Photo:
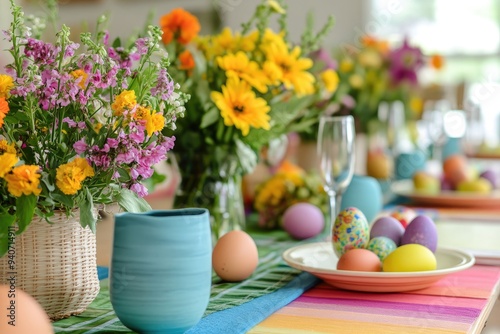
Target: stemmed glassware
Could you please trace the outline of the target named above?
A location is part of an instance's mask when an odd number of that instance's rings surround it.
[[[320,165],[320,173],[323,180],[325,190],[329,197],[329,216],[328,227],[329,229],[328,240],[332,240],[332,229],[334,221],[340,209],[342,194],[351,182],[354,171],[355,154],[354,149],[355,132],[354,125],[354,118],[351,116],[324,116],[320,118],[318,136],[317,149],[317,153]]]

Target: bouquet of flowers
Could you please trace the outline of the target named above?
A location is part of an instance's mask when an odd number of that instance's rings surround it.
[[[311,70],[314,62],[307,55],[317,48],[321,39],[327,34],[333,24],[333,19],[329,20],[316,35],[313,31],[311,21],[303,36],[300,46],[292,44],[288,38],[286,9],[280,1],[268,0],[258,5],[255,12],[248,22],[244,23],[240,32],[226,28],[213,35],[199,36],[200,25],[196,17],[182,9],[176,9],[161,18],[160,25],[163,31],[163,41],[165,48],[173,57],[176,71],[170,73],[181,85],[181,90],[191,96],[186,105],[188,112],[177,120],[178,132],[183,134],[177,139],[174,151],[179,154],[178,164],[182,175],[181,185],[175,200],[175,206],[197,205],[202,206],[215,206],[219,203],[227,208],[239,207],[238,212],[243,213],[240,190],[228,190],[214,183],[230,181],[238,186],[238,178],[254,169],[264,146],[290,132],[308,128],[318,120],[318,114],[309,111],[308,106],[318,99],[324,86],[323,81],[317,81]],[[269,28],[274,17],[279,28],[276,32]],[[211,208],[212,216],[216,215],[219,209]],[[220,216],[227,216],[227,212],[221,212]],[[219,229],[213,223],[212,230]]]
[[[377,113],[380,102],[385,101],[389,102],[399,100],[405,104],[405,108],[408,118],[415,107],[412,103],[418,95],[419,89],[419,73],[427,64],[439,70],[442,58],[438,56],[431,57],[428,63],[420,48],[410,45],[406,38],[400,46],[391,48],[387,41],[376,39],[366,35],[362,40],[360,47],[348,46],[337,57],[340,82],[335,101],[337,110],[343,113],[353,114],[360,124],[362,130],[367,132],[370,122],[377,121],[379,115]]]
[[[171,74],[181,83],[181,90],[191,95],[186,107],[190,112],[177,121],[178,131],[184,134],[177,140],[175,151],[182,152],[182,158],[188,160],[201,154],[212,153],[222,147],[239,157],[239,167],[246,172],[252,171],[262,147],[273,139],[301,127],[308,127],[318,115],[308,114],[307,106],[315,99],[322,83],[316,81],[310,70],[314,64],[307,55],[315,48],[330,29],[334,21],[328,21],[318,34],[313,34],[310,27],[303,38],[301,46],[294,45],[287,39],[286,10],[279,2],[272,0],[260,4],[249,22],[242,24],[242,30],[234,32],[227,28],[214,35],[198,36],[200,26],[196,17],[182,9],[176,9],[162,17],[160,24],[164,33],[163,42],[167,51],[174,55],[176,72]],[[279,26],[277,33],[269,28],[269,20],[276,15]]]
[[[257,187],[254,203],[254,207],[259,214],[259,226],[263,228],[270,229],[282,227],[282,219],[283,215],[288,208],[294,204],[302,202],[306,202],[314,205],[318,207],[326,214],[327,206],[327,197],[323,187],[322,180],[318,174],[311,172],[307,173],[303,170],[287,161],[285,161],[278,169],[276,173]]]
[[[11,1],[13,21],[6,35],[12,46],[9,50],[15,60],[4,69],[5,74],[0,74],[0,220],[0,255],[5,252],[7,245],[7,229],[17,223],[17,234],[24,231],[35,214],[49,221],[57,209],[69,215],[75,208],[79,208],[81,226],[96,229],[95,204],[117,203],[127,211],[145,211],[150,207],[142,197],[148,193],[142,182],[153,174],[153,165],[166,158],[167,152],[173,148],[175,138],[164,135],[162,131],[175,128],[175,119],[183,113],[186,96],[178,91],[179,85],[173,81],[168,72],[169,61],[160,45],[162,32],[159,27],[150,26],[145,37],[139,38],[129,45],[122,45],[119,39],[110,44],[108,34],[104,31],[105,17],[100,19],[95,38],[89,33],[81,34],[81,45],[69,40],[70,31],[65,25],[57,32],[55,43],[41,41],[43,21],[35,20],[36,25],[30,25],[21,8]],[[51,8],[57,8],[54,1]]]

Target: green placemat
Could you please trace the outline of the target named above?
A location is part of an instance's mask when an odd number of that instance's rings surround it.
[[[222,282],[214,273],[212,280],[211,298],[205,315],[243,304],[261,296],[277,290],[285,285],[298,275],[299,271],[286,265],[281,257],[283,251],[300,243],[290,239],[284,231],[260,231],[249,228],[249,232],[256,242],[259,253],[259,265],[251,277],[241,282],[233,283]],[[53,323],[55,333],[133,333],[120,322],[114,312],[110,302],[108,285],[109,281],[106,279],[101,281],[101,290],[97,297],[82,314],[58,321]]]

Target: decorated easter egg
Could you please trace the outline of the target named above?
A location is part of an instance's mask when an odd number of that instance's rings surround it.
[[[417,214],[413,209],[403,206],[397,206],[390,214],[390,216],[395,218],[401,223],[404,228],[406,228],[411,221],[417,216]]]
[[[399,245],[402,237],[405,231],[405,229],[401,223],[395,218],[390,216],[385,216],[377,219],[372,225],[370,231],[370,239],[377,237],[386,237],[392,239],[396,245]]]
[[[333,239],[332,241],[334,250],[338,257],[342,256],[347,250],[355,248],[365,248],[369,241],[369,225],[365,216],[360,210],[354,207],[348,207],[338,213],[332,231]]]
[[[300,240],[316,236],[323,231],[324,225],[324,216],[321,210],[315,205],[308,203],[298,203],[289,207],[285,212],[283,216],[283,228],[294,238]]]
[[[433,220],[429,217],[425,215],[419,215],[413,219],[406,229],[404,234],[401,240],[401,245],[412,244],[419,244],[425,246],[433,252],[437,249],[438,237],[437,229]]]
[[[347,251],[342,255],[337,263],[337,269],[340,270],[362,271],[379,272],[382,268],[382,264],[380,260],[376,254],[366,249],[359,248],[355,248]]]
[[[435,270],[437,266],[437,262],[434,253],[424,246],[419,244],[408,244],[399,247],[387,256],[383,262],[383,271],[388,272],[402,272],[425,271]]]
[[[366,249],[371,251],[377,255],[382,262],[388,255],[394,251],[397,247],[396,243],[391,239],[387,237],[381,236],[380,237],[376,237],[371,239],[368,244],[366,248]]]

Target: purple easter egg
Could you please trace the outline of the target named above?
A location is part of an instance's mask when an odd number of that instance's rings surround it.
[[[489,181],[491,184],[493,188],[497,188],[497,176],[494,171],[490,170],[484,170],[479,176]]]
[[[394,241],[395,245],[399,245],[402,237],[405,231],[405,229],[402,225],[396,218],[389,216],[379,218],[372,224],[370,232],[370,239],[377,237],[386,237]]]
[[[401,239],[401,245],[410,244],[419,244],[424,246],[428,248],[433,252],[437,249],[438,237],[437,229],[434,222],[430,217],[424,215],[420,215],[415,217],[407,227]]]
[[[283,216],[283,228],[294,238],[300,240],[313,237],[321,233],[324,227],[324,216],[321,210],[316,206],[312,204],[303,202],[305,203],[298,203],[291,206],[286,210]]]

